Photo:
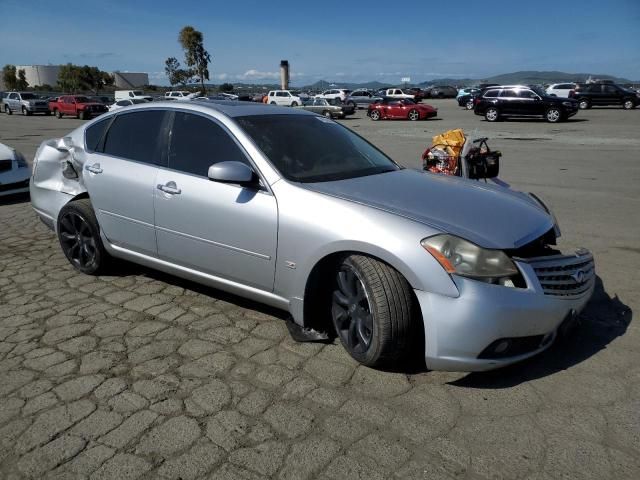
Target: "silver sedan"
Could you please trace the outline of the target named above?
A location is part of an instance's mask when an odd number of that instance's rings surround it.
[[[32,205],[41,219],[53,229],[68,260],[77,270],[93,276],[112,266],[111,257],[129,260],[290,311],[290,329],[299,340],[337,336],[352,357],[369,366],[396,365],[417,351],[430,369],[468,371],[492,369],[530,357],[550,346],[558,334],[570,328],[594,290],[595,274],[592,255],[583,249],[565,256],[553,247],[560,232],[553,215],[537,197],[474,181],[405,169],[349,129],[329,119],[301,110],[235,102],[196,101],[188,103],[171,102],[132,106],[88,122],[65,137],[44,142],[36,153],[31,188]]]

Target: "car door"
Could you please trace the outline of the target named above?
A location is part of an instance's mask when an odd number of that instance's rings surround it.
[[[603,98],[603,104],[610,105],[622,105],[622,96],[618,89],[614,85],[602,84]]]
[[[16,110],[20,110],[20,106],[19,97],[17,93],[10,93],[7,98],[6,101],[9,106],[10,110],[14,111]]]
[[[87,131],[86,138],[88,157],[84,165],[83,177],[103,233],[112,244],[148,255],[157,256],[157,251],[154,221],[154,197],[158,167],[165,154],[166,136],[165,111],[158,109],[117,113],[116,118],[109,117],[91,126]],[[93,147],[95,137],[99,136],[98,128],[108,129],[101,140]]]
[[[155,195],[156,230],[159,257],[168,261],[209,274],[269,291],[273,290],[277,241],[277,206],[275,198],[265,189],[210,181],[207,175],[210,166],[221,161],[239,161],[253,166],[244,151],[226,128],[212,118],[200,114],[177,111],[174,116],[170,137],[168,161],[167,167],[159,170]]]
[[[510,115],[520,115],[519,109],[517,108],[518,98],[517,91],[514,89],[503,89],[499,95],[499,107],[501,114]]]
[[[513,107],[518,110],[522,115],[535,116],[543,115],[545,112],[545,107],[544,102],[541,97],[531,90],[527,89],[520,89],[517,93],[518,96],[517,105]]]

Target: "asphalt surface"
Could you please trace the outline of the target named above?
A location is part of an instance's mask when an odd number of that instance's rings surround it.
[[[433,135],[453,127],[490,138],[490,146],[503,151],[501,178],[515,188],[538,193],[554,210],[562,227],[561,249],[588,247],[595,255],[599,279],[595,293],[575,334],[534,359],[509,368],[484,374],[429,372],[418,368],[391,373],[358,366],[339,345],[297,344],[290,339],[279,311],[133,265],[125,265],[111,277],[89,277],[75,272],[65,260],[54,235],[36,219],[25,196],[0,199],[0,479],[46,478],[67,479],[201,478],[222,479],[278,478],[283,479],[454,479],[506,478],[539,479],[640,479],[640,333],[637,320],[640,258],[640,110],[602,109],[582,111],[570,122],[553,125],[540,121],[489,123],[457,107],[453,100],[432,101],[439,109],[439,120],[371,122],[362,112],[343,122],[408,167],[419,167],[421,154]],[[0,115],[0,142],[20,149],[30,160],[41,140],[61,136],[83,122],[78,120]]]

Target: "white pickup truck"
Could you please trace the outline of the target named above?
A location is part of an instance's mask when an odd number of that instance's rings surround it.
[[[153,101],[153,97],[144,94],[143,90],[116,90],[115,93],[115,101],[124,100],[128,100],[135,99],[140,100]]]
[[[381,96],[400,99],[408,99],[415,100],[415,95],[406,93],[402,90],[398,88],[391,88],[389,89],[383,90],[380,92],[378,92],[378,95]]]

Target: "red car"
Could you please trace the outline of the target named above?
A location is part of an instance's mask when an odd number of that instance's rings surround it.
[[[99,115],[108,111],[108,108],[104,104],[92,100],[85,96],[69,95],[64,95],[50,101],[49,104],[49,110],[55,114],[57,118],[62,118],[63,115],[70,115],[82,119],[87,119]]]
[[[382,101],[375,103],[369,105],[367,114],[372,120],[376,121],[382,119],[406,119],[414,121],[431,118],[437,116],[437,109],[427,104],[420,104],[408,99],[383,98]]]

